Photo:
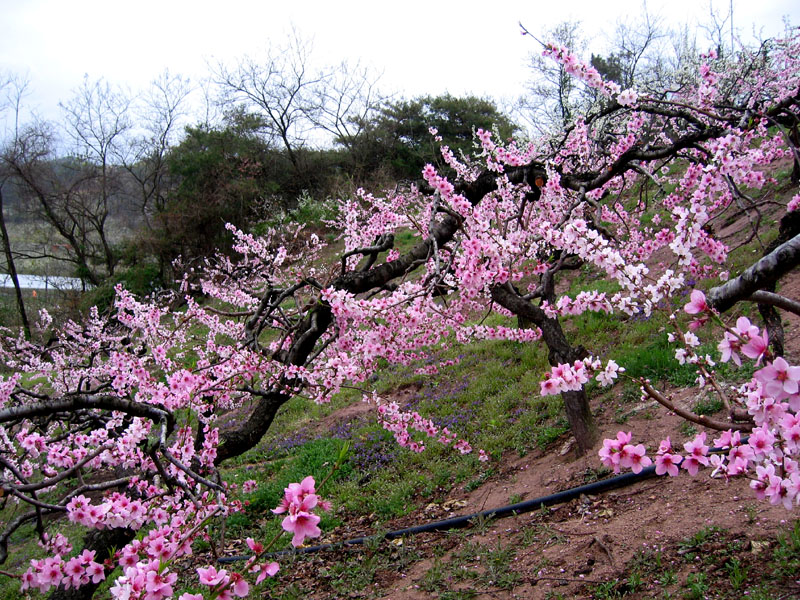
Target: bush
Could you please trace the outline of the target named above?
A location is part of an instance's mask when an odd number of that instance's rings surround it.
[[[150,295],[163,287],[158,266],[152,263],[133,265],[132,266],[108,279],[101,285],[87,292],[84,296],[81,303],[81,309],[86,310],[93,306],[97,307],[100,312],[104,312],[112,306],[115,296],[114,287],[119,284],[137,296],[142,297]]]

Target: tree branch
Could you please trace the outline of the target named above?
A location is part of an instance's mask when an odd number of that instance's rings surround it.
[[[725,312],[739,301],[749,298],[755,293],[773,284],[790,271],[800,264],[800,235],[797,235],[758,261],[737,277],[720,286],[711,289],[706,295],[707,302],[709,306],[720,312]]]

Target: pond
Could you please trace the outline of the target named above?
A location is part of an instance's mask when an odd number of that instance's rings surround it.
[[[31,289],[46,290],[50,289],[80,291],[85,290],[87,285],[80,278],[59,276],[45,276],[39,275],[19,274],[18,278],[21,288],[26,289]],[[0,287],[5,288],[13,288],[13,283],[9,274],[0,274]]]

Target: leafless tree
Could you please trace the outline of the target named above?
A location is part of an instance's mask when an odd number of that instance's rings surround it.
[[[642,89],[654,88],[662,81],[661,76],[665,59],[663,43],[668,39],[668,33],[659,17],[651,14],[647,7],[647,3],[643,1],[641,10],[635,19],[626,19],[617,22],[613,37],[608,41],[611,54],[618,58],[620,73],[619,85],[624,89],[636,86]]]
[[[335,142],[352,151],[357,139],[363,132],[366,125],[385,99],[378,90],[377,84],[381,76],[359,63],[351,65],[345,61],[332,71],[329,77],[320,81],[316,87],[307,110],[306,116],[312,124],[334,136]]]
[[[540,51],[530,53],[530,68],[531,78],[527,85],[528,92],[519,102],[518,111],[529,123],[537,134],[545,134],[556,128],[560,129],[570,124],[582,101],[582,88],[579,82],[567,72],[563,65],[542,56]],[[564,21],[542,34],[540,39],[544,43],[556,43],[562,45],[579,54],[586,50],[586,41],[581,31],[581,23],[576,21]]]
[[[120,171],[117,167],[123,153],[122,146],[126,132],[132,127],[129,115],[131,98],[118,89],[114,89],[103,79],[91,83],[86,76],[72,99],[61,105],[65,115],[67,135],[73,139],[77,159],[83,161],[90,177],[82,178],[86,184],[77,196],[78,200],[73,209],[81,212],[80,218],[86,221],[97,236],[102,247],[103,260],[109,275],[113,274],[117,259],[111,245],[107,228],[113,195],[118,194],[121,184]]]
[[[168,187],[168,171],[166,161],[168,152],[177,141],[188,113],[187,100],[192,90],[189,80],[179,75],[172,75],[165,70],[160,76],[153,80],[149,88],[140,98],[134,109],[139,127],[130,137],[122,163],[134,182],[138,192],[138,204],[145,222],[149,224],[149,218],[153,212],[159,212],[164,209]]]
[[[311,43],[302,40],[294,31],[284,45],[269,47],[263,59],[244,57],[233,68],[220,63],[213,67],[215,81],[221,88],[224,101],[230,104],[243,103],[246,109],[256,112],[264,119],[265,133],[272,142],[283,147],[295,170],[299,173],[301,169],[298,151],[306,144],[311,124],[308,118],[314,111],[313,93],[319,84],[331,77],[328,73],[312,69],[310,60],[311,52]]]
[[[103,276],[93,268],[98,259],[103,260],[102,248],[98,247],[96,238],[93,234],[94,226],[98,219],[92,217],[93,197],[90,193],[92,176],[79,164],[58,158],[54,151],[57,141],[52,126],[44,121],[22,126],[12,145],[5,148],[2,158],[4,167],[10,175],[19,195],[41,222],[46,223],[63,242],[45,244],[39,252],[28,252],[22,253],[26,258],[35,259],[45,258],[72,263],[79,274],[93,285],[99,284]]]
[[[734,51],[733,1],[731,0],[723,13],[718,7],[719,3],[715,6],[712,0],[708,0],[708,5],[709,19],[704,23],[700,23],[699,26],[706,34],[707,39],[714,47],[719,57],[722,57]]]
[[[23,330],[26,338],[31,339],[31,330],[22,294],[16,267],[15,256],[12,250],[11,241],[6,224],[3,191],[10,177],[9,171],[0,162],[0,237],[2,237],[3,252],[5,257],[8,273],[14,288],[16,301]],[[0,90],[4,91],[4,96],[0,102],[0,115],[8,109],[13,110],[13,131],[6,143],[14,145],[19,131],[19,120],[22,101],[29,84],[27,79],[7,74],[0,82]]]

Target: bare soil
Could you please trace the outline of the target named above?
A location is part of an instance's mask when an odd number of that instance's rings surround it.
[[[549,600],[559,598],[741,598],[757,594],[760,583],[767,582],[775,599],[800,598],[800,573],[777,572],[771,560],[780,536],[791,530],[800,513],[757,501],[746,480],[712,480],[706,470],[695,476],[653,477],[623,488],[514,517],[474,523],[473,527],[453,532],[428,533],[396,540],[304,555],[282,566],[283,574],[274,590],[276,597],[331,598],[372,598],[402,600],[450,598]],[[468,492],[464,485],[453,488],[446,496],[420,500],[422,508],[384,525],[388,531],[490,509],[572,488],[604,475],[597,454],[602,441],[587,455],[576,458],[568,435],[549,448],[521,457],[512,452],[498,461],[494,475],[478,488]],[[668,435],[677,446],[691,437],[680,426],[685,422],[654,402],[624,403],[628,419],[622,427],[614,421],[622,400],[612,398],[594,407],[602,438],[615,436],[618,430],[632,431],[635,439],[651,446]],[[371,517],[340,514],[345,525],[325,534],[325,543],[374,533]],[[793,364],[800,362],[800,317],[784,313],[786,357]],[[361,403],[336,411],[317,424],[318,431],[364,415],[371,407]],[[785,278],[778,291],[789,298],[800,298],[800,274],[796,271]],[[689,409],[697,398],[692,389],[667,389],[676,403]],[[402,405],[414,389],[396,390],[397,401]],[[746,230],[746,220],[724,226],[732,232]],[[730,565],[738,564],[745,576],[737,583]],[[717,435],[708,430],[709,443]],[[494,560],[504,553],[508,561]]]
[[[287,569],[295,581],[313,589],[312,598],[339,598],[342,590],[335,585],[336,563],[362,563],[376,552],[387,553],[386,567],[378,571],[368,587],[347,593],[347,597],[410,600],[444,597],[443,589],[431,589],[429,572],[436,566],[458,560],[464,570],[484,570],[480,557],[463,562],[464,546],[491,548],[512,547],[514,556],[510,566],[515,582],[494,588],[488,581],[476,588],[467,577],[461,581],[454,577],[449,591],[456,597],[487,598],[569,598],[594,598],[596,585],[617,581],[621,587],[630,576],[631,563],[659,552],[664,570],[673,570],[677,580],[668,589],[651,582],[626,598],[661,597],[663,591],[679,590],[693,572],[724,576],[713,597],[741,597],[732,590],[721,589],[727,575],[721,564],[709,565],[701,557],[686,561],[681,552],[686,540],[705,529],[712,532],[707,543],[721,547],[737,543],[755,577],[759,554],[769,553],[779,532],[784,531],[798,514],[756,500],[745,480],[719,481],[702,472],[698,476],[656,477],[597,496],[585,497],[548,509],[476,525],[458,533],[433,533],[382,544],[382,550],[359,547],[319,553],[302,559]],[[469,493],[462,487],[454,488],[446,498],[387,525],[391,530],[502,506],[582,485],[600,466],[596,451],[575,460],[568,441],[543,452],[537,452],[521,458],[513,454],[504,459],[498,473],[481,487]],[[638,416],[634,416],[623,426],[642,441],[659,440],[669,434],[673,440],[686,439],[677,431],[682,419],[643,403]],[[367,517],[345,525],[331,540],[371,533]],[[602,427],[602,437],[613,437],[620,428],[609,419]],[[786,589],[786,598],[800,597],[800,583]],[[602,421],[614,412],[609,406],[599,415]],[[684,392],[683,403],[690,406],[692,398]]]

